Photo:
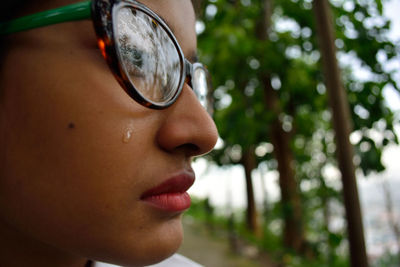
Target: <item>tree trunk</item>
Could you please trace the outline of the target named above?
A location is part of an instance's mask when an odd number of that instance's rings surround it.
[[[265,77],[263,81],[265,93],[265,100],[267,109],[273,111],[277,117],[271,126],[271,140],[274,147],[274,155],[278,163],[279,178],[279,182],[281,194],[281,201],[283,210],[284,224],[284,230],[283,237],[285,246],[301,253],[304,243],[304,235],[302,219],[301,199],[298,190],[297,182],[295,178],[295,174],[293,166],[293,155],[290,146],[290,134],[284,131],[281,123],[278,118],[279,111],[279,100],[277,95],[271,86],[269,77]]]
[[[271,76],[266,70],[262,75],[261,80],[264,90],[266,110],[272,111],[276,118],[271,126],[271,140],[274,147],[274,156],[278,163],[279,178],[279,182],[281,193],[281,201],[283,209],[284,227],[283,234],[283,238],[285,246],[301,253],[304,245],[304,234],[302,220],[301,202],[294,170],[293,165],[293,155],[290,146],[291,135],[284,131],[278,117],[282,111],[279,105],[279,98],[276,91],[271,87]],[[272,4],[272,0],[263,0],[262,16],[257,26],[257,35],[258,39],[266,41],[268,37],[267,31],[269,27]]]
[[[249,230],[259,236],[260,232],[258,221],[258,217],[255,202],[253,186],[252,177],[251,172],[257,167],[255,158],[254,149],[249,148],[243,152],[243,156],[241,162],[244,168],[245,172],[246,183],[247,201],[247,206],[246,219],[247,225]]]
[[[351,265],[355,267],[363,267],[368,265],[364,239],[363,225],[355,175],[355,168],[353,162],[353,148],[349,140],[349,136],[351,132],[351,121],[349,107],[346,94],[341,81],[340,73],[336,57],[336,52],[334,42],[334,35],[333,20],[330,9],[329,4],[327,0],[313,0],[313,7],[315,14],[318,31],[318,37],[325,75],[324,76],[328,94],[329,102],[333,115],[333,125],[336,135],[337,151],[337,155],[339,166],[342,176],[343,191],[347,220],[347,226],[349,238]]]

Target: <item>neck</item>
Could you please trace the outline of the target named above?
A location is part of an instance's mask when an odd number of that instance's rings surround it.
[[[0,265],[5,266],[26,267],[24,266],[41,267],[88,267],[92,266],[91,262],[83,258],[58,249],[35,239],[30,236],[25,235],[18,230],[11,227],[0,219]]]

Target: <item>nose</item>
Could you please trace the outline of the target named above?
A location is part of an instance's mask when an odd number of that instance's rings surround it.
[[[185,84],[180,96],[174,104],[165,111],[168,113],[157,134],[157,139],[158,145],[168,152],[172,152],[180,150],[184,152],[187,157],[199,156],[208,152],[213,149],[217,141],[218,135],[217,129],[215,123],[197,99],[192,89],[186,84]]]

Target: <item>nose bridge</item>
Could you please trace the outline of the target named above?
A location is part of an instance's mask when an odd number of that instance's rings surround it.
[[[172,152],[179,149],[184,149],[186,154],[189,156],[198,156],[207,153],[215,146],[218,136],[217,129],[214,122],[205,109],[201,106],[194,93],[188,85],[185,85],[179,98],[171,107],[166,110],[168,113],[166,118],[157,135],[158,144],[165,150]]]

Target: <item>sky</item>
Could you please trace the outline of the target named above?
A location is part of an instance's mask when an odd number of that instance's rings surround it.
[[[388,36],[392,41],[397,41],[397,43],[400,43],[400,16],[399,18],[400,10],[400,0],[391,0],[384,5],[384,12],[385,16],[391,19],[391,30]],[[390,107],[400,110],[400,95],[391,88],[386,88],[388,89],[384,91],[384,95]],[[389,68],[400,70],[400,58],[396,58],[398,59],[391,64],[390,64]],[[397,81],[400,85],[400,73],[399,71],[397,77]],[[400,47],[398,47],[399,52]]]
[[[389,35],[389,36],[392,40],[396,40],[399,41],[400,39],[400,20],[399,16],[400,8],[400,0],[389,0],[384,6],[384,15],[391,19],[392,23],[392,29]]]

